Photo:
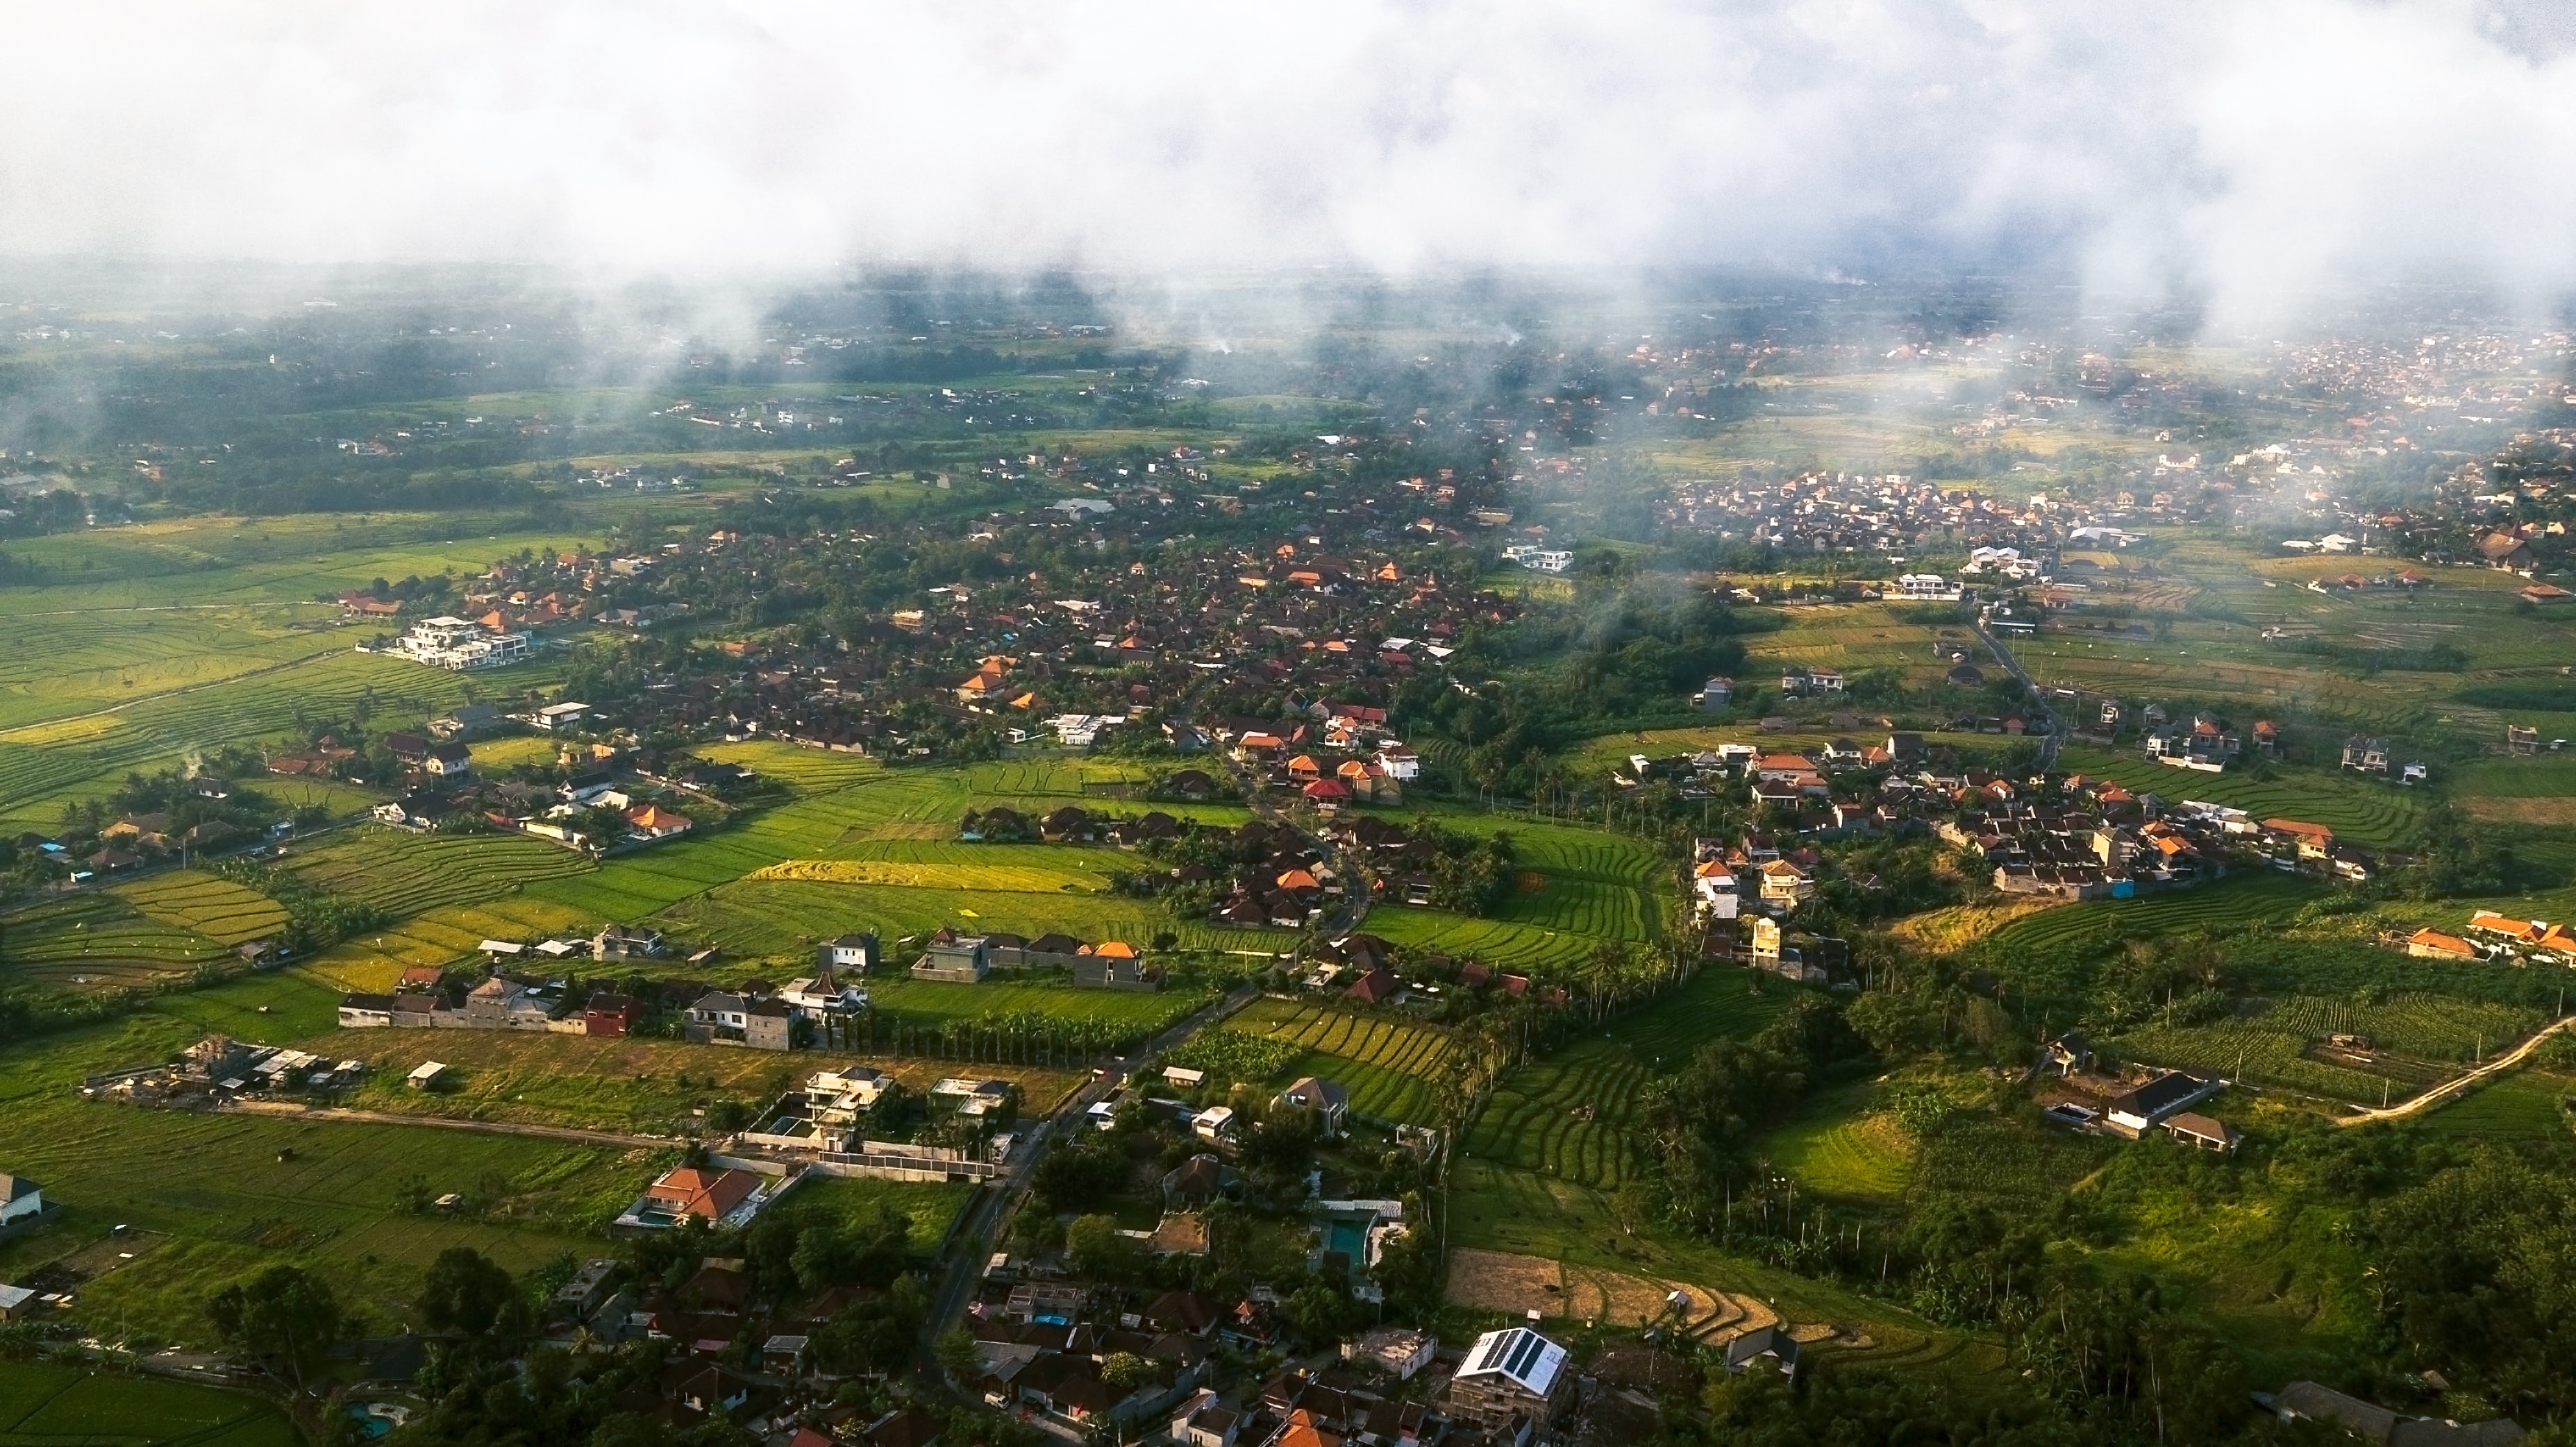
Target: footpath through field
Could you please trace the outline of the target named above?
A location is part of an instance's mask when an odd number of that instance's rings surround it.
[[[518,1123],[484,1121],[334,1107],[308,1107],[286,1102],[239,1101],[222,1108],[227,1113],[241,1113],[328,1121],[441,1128],[492,1134],[538,1137],[576,1142],[653,1149],[677,1148],[687,1143],[680,1139]]]
[[[2335,1124],[2347,1126],[2407,1117],[2443,1102],[2492,1076],[2514,1068],[2527,1058],[2549,1037],[2576,1024],[2576,1015],[2568,1015],[2542,1029],[2511,1051],[2395,1106],[2363,1109],[2354,1114],[2336,1118]]]

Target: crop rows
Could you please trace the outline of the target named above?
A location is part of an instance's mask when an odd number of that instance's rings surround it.
[[[1432,1029],[1361,1012],[1337,1010],[1266,999],[1254,1003],[1232,1018],[1232,1026],[1291,1042],[1307,1050],[1335,1055],[1382,1069],[1438,1079],[1450,1045],[1445,1037]]]
[[[763,880],[789,880],[834,884],[922,887],[1040,893],[1097,893],[1108,887],[1105,876],[1022,864],[963,862],[936,863],[838,859],[793,859],[755,869],[747,878]]]
[[[2365,1071],[2307,1058],[2307,1036],[2266,1027],[2258,1017],[2248,1020],[2232,1019],[2185,1027],[2152,1026],[2126,1033],[2111,1043],[2119,1053],[2156,1064],[2316,1093],[2332,1098],[2376,1105],[2397,1080],[2396,1074]]]
[[[2114,1148],[2104,1139],[2059,1131],[2035,1131],[1989,1115],[1957,1115],[1923,1143],[1916,1156],[1911,1189],[1917,1200],[1938,1196],[1963,1196],[2025,1204],[2033,1200],[2052,1198],[2098,1167]]]
[[[883,764],[869,756],[812,749],[782,743],[753,741],[729,744],[710,744],[693,750],[701,756],[719,762],[735,764],[782,783],[798,793],[808,794],[833,790],[884,771]]]
[[[1710,968],[1676,992],[1628,1012],[1603,1035],[1590,1036],[1515,1071],[1493,1093],[1468,1136],[1467,1153],[1607,1189],[1627,1181],[1644,1163],[1639,1116],[1641,1094],[1652,1079],[1678,1071],[1698,1047],[1720,1036],[1748,1037],[1785,1005],[1786,990],[1755,996],[1748,989],[1749,972]]]
[[[1419,1074],[1372,1065],[1337,1054],[1310,1051],[1295,1060],[1284,1074],[1290,1079],[1311,1075],[1343,1086],[1350,1093],[1349,1106],[1352,1111],[1369,1119],[1405,1124],[1432,1124],[1439,1119],[1439,1088]]]
[[[1632,1178],[1643,1164],[1637,1100],[1649,1077],[1645,1068],[1624,1051],[1605,1041],[1588,1039],[1516,1071],[1489,1099],[1468,1137],[1468,1153],[1606,1189]]]
[[[228,946],[270,937],[287,925],[286,909],[265,895],[234,882],[194,870],[168,872],[116,888],[113,892],[149,918],[199,934]]]
[[[2025,952],[2058,945],[2112,925],[2125,934],[2141,936],[2180,933],[2203,927],[2215,928],[2283,919],[2323,891],[2295,877],[2268,872],[2129,900],[2096,900],[2056,906],[2012,921],[1989,936],[1994,946],[2009,952]]]
[[[2242,809],[2257,818],[2285,817],[2324,825],[2354,843],[2394,847],[2410,839],[2422,816],[2422,794],[2390,783],[2340,777],[2321,770],[2301,771],[2300,776],[2261,780],[2235,770],[2215,775],[2171,768],[2143,758],[2077,747],[2067,749],[2061,759],[2068,770],[2113,779],[2134,790],[2151,790],[2163,797],[2200,799]]]
[[[1590,879],[1543,876],[1543,887],[1533,892],[1516,892],[1507,897],[1494,917],[1499,920],[1557,931],[1635,942],[1648,942],[1657,936],[1655,909],[1642,891],[1630,885],[1605,883]]]
[[[2309,995],[2275,1000],[2255,1018],[2263,1025],[2315,1041],[2336,1033],[2369,1036],[2375,1048],[2422,1059],[2468,1063],[2482,1052],[2489,1055],[2522,1039],[2545,1022],[2543,1012],[2534,1009],[2427,994],[2409,994],[2378,1005]]]
[[[91,987],[142,983],[158,976],[186,972],[229,956],[224,946],[202,935],[155,921],[108,894],[79,894],[27,907],[0,918],[0,966],[9,978],[56,986]]]
[[[1510,970],[1570,969],[1589,957],[1596,943],[1593,937],[1507,921],[1473,919],[1427,909],[1391,907],[1373,910],[1366,923],[1369,930],[1392,942],[1441,953],[1462,959],[1473,959]]]
[[[847,930],[873,930],[889,941],[926,934],[944,926],[970,932],[1002,930],[1031,937],[1059,931],[1088,942],[1115,938],[1143,946],[1159,933],[1172,933],[1181,949],[1272,952],[1294,944],[1294,932],[1269,928],[1240,929],[1176,917],[1148,902],[1113,896],[983,891],[924,887],[820,884],[794,881],[743,880],[708,890],[665,910],[659,917],[733,953],[781,953]],[[559,888],[590,883],[587,877],[539,886],[530,892],[579,904]],[[639,919],[648,911],[637,909],[607,917]]]
[[[528,836],[495,834],[417,835],[368,827],[349,840],[327,844],[293,860],[291,866],[299,877],[317,888],[363,900],[398,916],[412,916],[434,908],[494,898],[510,893],[524,881],[556,879],[589,871],[594,866],[586,856]]]

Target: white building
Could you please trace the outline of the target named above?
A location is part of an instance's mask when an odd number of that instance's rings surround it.
[[[391,645],[394,653],[425,665],[458,671],[497,667],[524,661],[530,656],[530,640],[525,633],[492,632],[468,620],[443,615],[420,621]]]
[[[1907,601],[1958,601],[1962,596],[1962,588],[1939,574],[1902,574],[1898,580],[1899,595]]]

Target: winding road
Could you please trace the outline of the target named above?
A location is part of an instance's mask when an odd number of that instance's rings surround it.
[[[2400,1104],[2388,1107],[2361,1109],[2357,1113],[2335,1118],[2335,1125],[2350,1126],[2407,1117],[2430,1109],[2492,1077],[2521,1065],[2547,1038],[2576,1024],[2576,1015],[2568,1015],[2550,1024],[2510,1051],[2442,1084],[2435,1086]]]

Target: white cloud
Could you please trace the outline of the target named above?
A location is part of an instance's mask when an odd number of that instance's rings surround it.
[[[12,84],[0,90],[0,250],[51,253],[104,249],[311,261],[531,260],[637,273],[804,271],[854,259],[1123,266],[1563,264],[1706,261],[1825,266],[1857,256],[2076,254],[2105,285],[2193,284],[2248,312],[2330,276],[2435,266],[2541,293],[2566,286],[2576,252],[2576,58],[2531,41],[2532,14],[2436,0],[2185,0],[2145,8],[2021,0],[1607,0],[1559,5],[1337,0],[1260,9],[1199,4],[799,5],[772,3],[273,4],[252,10],[88,0],[14,15]]]

